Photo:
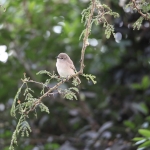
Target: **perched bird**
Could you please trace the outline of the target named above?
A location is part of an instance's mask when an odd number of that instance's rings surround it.
[[[56,65],[58,73],[60,76],[60,77],[64,77],[66,78],[70,76],[75,74],[76,69],[74,65],[72,60],[70,58],[66,53],[61,53],[56,57],[57,59]],[[81,83],[80,79],[78,78],[80,77],[76,77],[76,79],[79,85]]]

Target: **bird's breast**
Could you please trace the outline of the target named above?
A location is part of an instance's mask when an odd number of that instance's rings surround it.
[[[74,70],[70,68],[70,65],[66,62],[59,60],[57,60],[56,64],[57,70],[60,76],[62,77],[66,77],[74,74]]]

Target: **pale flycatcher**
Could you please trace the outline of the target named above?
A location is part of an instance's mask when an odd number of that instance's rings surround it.
[[[75,66],[74,66],[73,62],[70,58],[66,53],[61,53],[57,56],[57,60],[56,65],[58,73],[60,76],[61,77],[68,78],[70,76],[75,74],[76,70]],[[81,83],[80,79],[78,78],[80,77],[76,77],[76,79],[79,85]]]

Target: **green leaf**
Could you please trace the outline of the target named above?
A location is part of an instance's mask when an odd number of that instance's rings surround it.
[[[150,148],[150,140],[149,140],[145,142],[139,146],[137,147],[140,148],[144,148],[142,147],[146,148]]]
[[[146,137],[150,138],[150,130],[144,129],[139,129],[138,132],[142,135]]]
[[[71,100],[73,100],[75,98],[77,101],[77,97],[75,93],[69,90],[66,90],[64,97],[65,98]]]
[[[149,112],[149,110],[146,104],[144,103],[142,103],[140,104],[141,110],[144,114],[148,114]]]
[[[45,104],[41,103],[40,102],[39,106],[42,112],[43,111],[44,111],[48,113],[49,115],[49,112],[50,114],[49,109]]]
[[[142,140],[136,142],[135,145],[138,145],[145,142],[147,140],[143,138]]]
[[[136,90],[138,90],[142,89],[142,88],[141,84],[136,83],[132,83],[134,84],[131,84],[131,87]]]
[[[134,31],[137,27],[137,30],[139,30],[141,26],[144,19],[142,16],[140,17],[139,18],[133,25],[133,26]]]
[[[38,72],[37,71],[36,75],[43,74],[51,75],[51,73],[45,70],[42,70]]]
[[[135,141],[140,141],[144,139],[143,137],[136,137],[131,140]]]
[[[73,78],[72,84],[75,86],[79,85],[79,81],[78,83],[77,78]]]
[[[78,88],[74,87],[70,87],[69,90],[73,90],[77,92],[78,94],[79,92]]]
[[[128,127],[132,129],[135,129],[135,124],[133,122],[129,121],[124,121],[124,124]]]
[[[16,109],[16,103],[19,98],[19,94],[20,94],[22,89],[24,85],[24,82],[18,90],[16,94],[12,105],[11,112],[11,116],[16,117],[16,111],[15,113]]]
[[[95,80],[96,76],[95,76],[91,74],[82,74],[82,76],[83,76],[89,81],[90,80],[94,83],[92,84],[96,84],[98,82],[96,81]]]
[[[141,82],[141,84],[137,83],[134,83],[130,86],[134,89],[141,90],[143,89],[144,90],[148,88],[150,84],[150,80],[148,76],[144,76]]]
[[[147,89],[149,86],[150,80],[148,76],[144,76],[142,80],[142,87],[143,89]]]
[[[146,3],[142,5],[142,9],[144,13],[148,13],[146,12],[150,11],[150,3]]]

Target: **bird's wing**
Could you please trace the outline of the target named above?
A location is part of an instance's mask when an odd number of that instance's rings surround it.
[[[76,70],[76,69],[74,65],[72,60],[70,58],[69,61],[70,68],[74,70],[75,72]]]

